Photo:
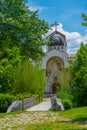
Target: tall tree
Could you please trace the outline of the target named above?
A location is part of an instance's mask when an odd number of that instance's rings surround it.
[[[87,45],[85,45],[82,43],[80,48],[77,53],[75,63],[74,61],[73,69],[72,84],[72,89],[73,101],[76,106],[82,106],[87,105]]]
[[[7,46],[11,48],[11,47],[15,46],[19,47],[22,55],[26,55],[35,60],[41,58],[42,55],[44,54],[42,49],[42,45],[46,44],[45,43],[42,37],[42,35],[43,35],[48,31],[49,27],[48,23],[43,20],[39,19],[38,15],[38,11],[32,12],[34,11],[30,11],[29,7],[26,6],[26,0],[1,0],[0,7],[0,48],[7,47]]]
[[[42,37],[42,35],[43,35],[48,31],[49,27],[48,23],[43,20],[39,19],[38,15],[38,11],[32,12],[34,11],[30,11],[29,7],[25,6],[27,5],[26,0],[0,0],[0,92],[2,93],[6,92],[4,93],[10,92],[13,88],[13,78],[14,72],[23,62],[23,58],[29,60],[29,58],[36,61],[37,60],[41,59],[44,53],[43,52],[42,47],[45,43]],[[39,83],[41,79],[39,81],[39,78],[37,82]],[[27,86],[27,83],[24,85]],[[36,81],[35,82],[36,84]]]
[[[72,82],[72,89],[73,101],[76,106],[82,106],[87,105],[87,43],[85,46],[82,42],[81,45],[81,46],[77,53],[75,63],[74,61],[72,72],[73,72],[72,75],[73,73]],[[84,13],[82,13],[82,15],[84,22],[82,22],[82,26],[87,26],[87,15]]]

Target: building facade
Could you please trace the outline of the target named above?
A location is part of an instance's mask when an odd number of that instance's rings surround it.
[[[46,86],[45,93],[48,94],[54,94],[57,92],[55,91],[60,91],[61,89],[61,84],[63,79],[62,78],[63,68],[68,66],[68,59],[67,48],[67,44],[65,35],[61,33],[56,30],[50,34],[46,37],[46,41],[48,42],[47,50],[46,51],[46,55],[43,59],[42,62],[42,66],[46,72]]]

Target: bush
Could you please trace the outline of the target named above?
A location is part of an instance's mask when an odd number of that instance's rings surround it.
[[[5,49],[1,51],[0,49],[0,93],[8,93],[12,91],[13,89],[13,85],[14,77],[13,79],[14,73],[14,71],[18,66],[21,62],[22,60],[22,58],[19,53],[19,49],[16,47],[14,47],[10,49],[8,48],[3,48]]]
[[[16,100],[15,96],[14,96],[7,94],[0,94],[0,112],[3,113],[1,112],[6,112],[7,110],[7,109],[14,100]]]
[[[72,108],[72,104],[71,100],[67,99],[62,99],[63,107],[64,105],[65,110],[67,110],[71,108]]]
[[[63,99],[67,99],[72,100],[72,95],[66,91],[62,91],[64,90],[61,91],[57,93],[57,97]]]
[[[30,93],[39,95],[40,94],[44,94],[45,88],[45,74],[44,72],[39,65],[33,65],[28,59],[28,61],[26,60],[24,61],[23,62],[23,63],[17,67],[14,73],[13,82],[13,92],[11,93],[17,94],[26,92],[24,93]]]
[[[20,100],[27,98],[30,98],[34,96],[30,93],[23,92],[25,93],[20,93],[16,95],[17,99]]]
[[[41,101],[43,100],[43,95],[38,95],[29,93],[23,92],[25,93],[20,93],[16,95],[18,101],[19,100],[23,100],[23,99],[35,97],[35,104],[37,104]]]
[[[66,91],[60,91],[59,93],[58,91],[57,97],[60,98],[65,109],[66,110],[72,108],[73,104],[72,103],[72,96]]]

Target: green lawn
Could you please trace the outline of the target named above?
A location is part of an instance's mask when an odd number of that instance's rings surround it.
[[[80,107],[82,108],[77,108],[69,110],[63,112],[57,111],[38,112],[24,112],[26,111],[17,112],[6,114],[0,114],[0,130],[8,130],[10,127],[10,130],[87,130],[87,125],[85,121],[87,121],[87,107]]]
[[[68,123],[64,122],[60,122],[56,121],[56,122],[45,123],[41,124],[35,124],[23,126],[19,127],[22,128],[24,130],[87,130],[87,127],[84,126],[79,124]],[[18,127],[14,128],[11,130],[16,130]]]
[[[83,121],[87,120],[87,107],[79,107],[81,108],[77,108],[65,111],[66,112],[59,112],[59,115],[62,116],[63,116],[70,119],[77,121]]]

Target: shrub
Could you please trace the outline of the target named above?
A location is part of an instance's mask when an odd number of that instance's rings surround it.
[[[72,108],[73,104],[72,103],[72,96],[66,91],[61,91],[57,93],[57,97],[60,98],[65,109],[66,110]]]
[[[25,93],[20,93],[16,95],[17,99],[20,100],[27,98],[33,97],[34,96],[30,93],[29,93],[23,92]]]
[[[0,94],[0,112],[3,113],[1,112],[6,112],[7,110],[7,109],[14,100],[16,100],[16,97],[8,94]]]
[[[14,94],[25,93],[23,92],[28,93],[30,93],[40,95],[38,94],[43,94],[45,89],[45,74],[44,72],[39,65],[35,65],[35,64],[33,65],[28,59],[28,61],[26,60],[24,61],[23,62],[23,63],[17,67],[14,73],[13,82],[13,92]]]
[[[64,90],[61,91],[57,93],[57,97],[63,99],[68,99],[72,100],[72,95],[66,91],[62,91]]]
[[[19,49],[16,47],[14,47],[10,49],[8,48],[4,48],[4,50],[0,51],[0,93],[8,93],[12,91],[13,89],[13,85],[14,77],[13,79],[14,73],[14,71],[18,66],[21,62],[22,60],[22,58],[19,53]]]
[[[63,107],[64,105],[65,110],[72,108],[72,104],[71,100],[67,99],[62,99]]]
[[[22,100],[26,98],[30,98],[35,97],[35,104],[37,104],[41,101],[43,100],[43,95],[38,95],[29,93],[23,92],[25,93],[20,93],[16,95],[17,99],[18,100]]]

